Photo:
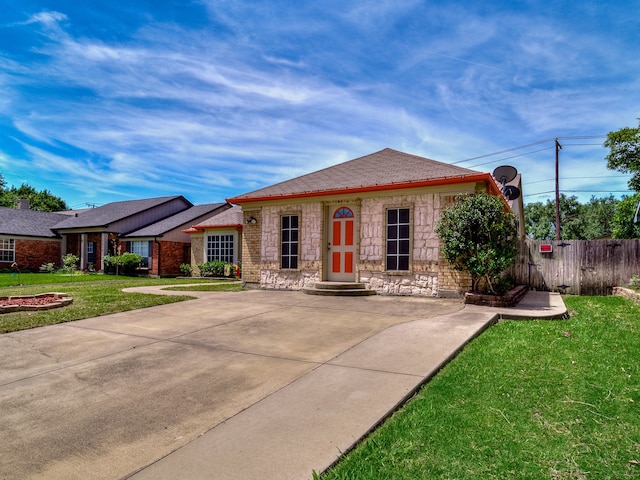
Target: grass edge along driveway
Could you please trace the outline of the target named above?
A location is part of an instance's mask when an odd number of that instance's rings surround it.
[[[17,282],[17,277],[10,274],[0,274],[0,296],[27,295],[49,292],[57,292],[64,293],[73,298],[73,304],[62,308],[35,312],[24,311],[0,314],[0,333],[5,333],[125,311],[188,300],[195,298],[185,291],[185,295],[157,295],[137,293],[124,293],[123,288],[152,285],[165,285],[170,288],[177,289],[183,284],[204,283],[199,287],[191,287],[192,290],[204,289],[211,290],[240,290],[242,285],[226,281],[216,282],[212,285],[212,280],[189,278],[179,279],[132,277],[105,275],[77,275],[72,278],[66,275],[33,273],[20,275],[22,286],[11,285]]]
[[[640,307],[619,297],[564,297],[565,302],[572,314],[570,319],[553,321],[502,321],[486,331],[469,345],[408,403],[323,475],[321,479],[492,479],[515,478],[539,479],[640,478],[640,472],[640,324]]]

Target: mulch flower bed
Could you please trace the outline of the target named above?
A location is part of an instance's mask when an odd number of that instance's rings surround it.
[[[45,293],[43,294],[24,296],[8,296],[0,297],[0,313],[5,313],[17,311],[32,311],[45,310],[62,307],[70,304],[74,301],[64,293]]]

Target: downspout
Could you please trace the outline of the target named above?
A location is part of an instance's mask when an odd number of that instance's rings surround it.
[[[161,276],[161,244],[158,240],[158,237],[154,237],[154,241],[157,245],[158,246],[157,265],[157,273],[159,279]]]

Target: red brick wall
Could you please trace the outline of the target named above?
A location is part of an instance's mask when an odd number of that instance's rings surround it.
[[[154,262],[153,267],[153,271],[149,273],[163,275],[181,275],[180,265],[184,263],[189,263],[184,257],[185,253],[184,248],[189,245],[181,242],[175,242],[159,241],[161,257],[158,254],[158,243],[154,242],[153,255]],[[158,274],[158,258],[160,263],[160,271]]]
[[[57,267],[61,267],[61,242],[58,240],[32,240],[16,239],[15,244],[15,260],[21,270],[30,270],[35,272],[39,271],[41,265],[47,263],[54,263]],[[11,262],[1,262],[0,268],[10,268]]]

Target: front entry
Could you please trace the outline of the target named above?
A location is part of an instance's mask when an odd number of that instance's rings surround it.
[[[329,281],[347,282],[355,282],[355,276],[355,218],[352,207],[344,206],[333,207],[329,213],[329,247],[328,270],[327,274]]]

